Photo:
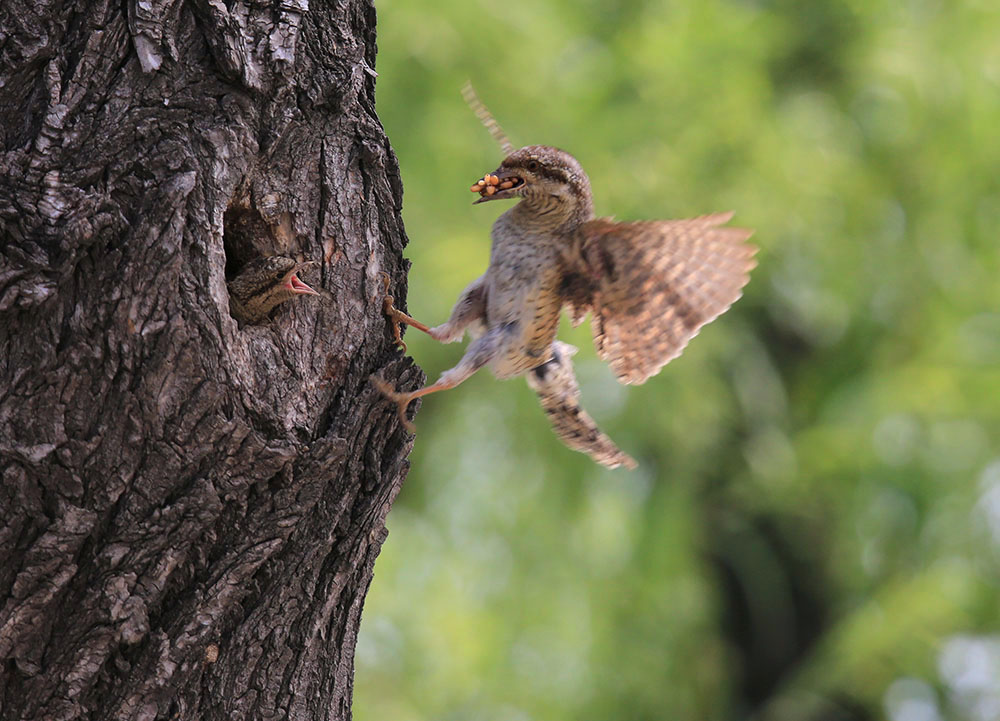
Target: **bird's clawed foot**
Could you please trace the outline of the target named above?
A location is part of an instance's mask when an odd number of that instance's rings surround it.
[[[414,424],[406,418],[406,412],[411,401],[417,396],[413,393],[402,393],[398,392],[387,382],[375,376],[371,377],[372,382],[383,395],[397,404],[397,410],[400,421],[409,433],[415,433],[416,431]]]
[[[387,273],[383,272],[381,274],[383,280],[385,296],[383,302],[383,312],[389,320],[392,330],[394,342],[406,353],[408,348],[401,336],[401,324],[409,325],[425,332],[430,332],[429,327],[396,308],[394,304],[394,297],[389,294],[391,279]]]

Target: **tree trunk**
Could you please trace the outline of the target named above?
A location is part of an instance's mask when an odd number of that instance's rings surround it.
[[[63,0],[5,0],[0,8],[0,454],[0,719],[349,719],[356,633],[387,513],[403,479],[411,441],[368,379],[372,372],[402,386],[418,386],[422,374],[394,351],[383,315],[381,271],[403,278],[399,171],[374,110],[374,10],[370,1],[129,0],[76,3]],[[230,315],[226,282],[248,259],[274,254],[321,261],[304,279],[325,294],[284,303],[263,324],[240,327]]]

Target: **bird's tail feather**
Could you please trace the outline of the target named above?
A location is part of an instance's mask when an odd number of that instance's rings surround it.
[[[529,386],[537,393],[542,407],[549,419],[555,433],[569,448],[585,453],[598,463],[612,469],[623,465],[629,469],[634,469],[637,465],[633,458],[622,452],[608,436],[601,432],[594,421],[579,404],[579,388],[570,359],[577,349],[559,341],[554,342],[552,359],[534,369],[527,376]]]

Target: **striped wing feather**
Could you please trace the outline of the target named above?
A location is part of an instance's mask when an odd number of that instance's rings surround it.
[[[701,327],[723,313],[739,298],[756,261],[752,258],[757,248],[746,242],[753,231],[732,227],[721,227],[732,218],[732,213],[719,213],[690,219],[619,223],[603,218],[581,225],[567,276],[575,279],[566,286],[574,288],[567,299],[571,314],[578,318],[587,305],[593,314],[592,331],[599,356],[609,364],[621,383],[640,385],[681,352]]]

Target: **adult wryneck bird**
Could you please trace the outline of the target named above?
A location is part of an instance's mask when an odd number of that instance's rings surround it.
[[[498,142],[506,156],[498,168],[477,181],[469,190],[481,196],[477,203],[507,199],[520,201],[494,222],[489,267],[463,291],[447,323],[431,328],[393,307],[393,297],[386,295],[384,309],[392,323],[394,338],[402,345],[399,324],[411,325],[442,342],[458,341],[468,332],[473,339],[460,362],[431,385],[409,392],[397,392],[385,381],[373,377],[376,386],[396,404],[403,425],[414,430],[405,413],[412,400],[456,386],[486,365],[498,379],[526,376],[559,438],[570,448],[585,453],[604,466],[635,468],[636,462],[604,435],[579,403],[580,392],[570,359],[576,348],[555,339],[561,313],[565,311],[576,326],[591,312],[593,336],[599,357],[608,362],[620,382],[641,385],[681,352],[702,327],[725,311],[740,297],[755,263],[756,247],[746,242],[753,231],[726,225],[733,213],[719,213],[686,219],[625,222],[595,217],[590,182],[579,162],[569,152],[539,144],[516,150],[468,85],[463,93],[473,110]]]

